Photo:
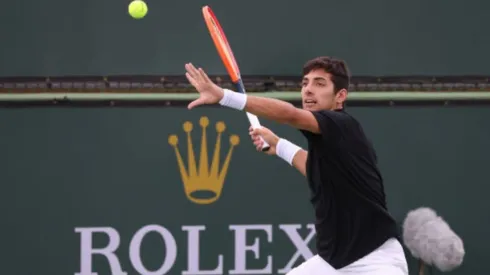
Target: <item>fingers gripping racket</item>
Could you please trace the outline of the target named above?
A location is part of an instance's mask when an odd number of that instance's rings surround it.
[[[239,69],[235,58],[222,28],[213,12],[209,6],[204,6],[202,10],[203,15],[208,29],[212,39],[224,65],[232,81],[235,85],[238,92],[246,94],[246,91],[244,85],[242,81]],[[253,114],[246,112],[246,114],[250,123],[253,128],[260,128],[261,125],[257,116]],[[261,136],[263,142],[262,151],[265,151],[269,150],[270,146]]]

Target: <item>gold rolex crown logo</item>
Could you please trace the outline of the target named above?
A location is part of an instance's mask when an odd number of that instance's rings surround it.
[[[224,122],[220,121],[215,124],[217,136],[211,163],[209,166],[208,156],[207,135],[206,131],[209,124],[209,118],[202,116],[199,122],[202,129],[199,159],[199,168],[195,158],[194,149],[191,136],[193,125],[189,120],[182,125],[187,137],[187,151],[188,159],[186,168],[178,147],[178,139],[177,135],[170,135],[168,141],[171,146],[174,147],[178,165],[183,183],[186,196],[190,201],[200,204],[209,204],[214,202],[220,197],[234,147],[239,144],[239,137],[236,135],[231,135],[229,140],[231,145],[224,160],[222,167],[220,167],[221,140],[222,134],[225,130],[226,126]]]

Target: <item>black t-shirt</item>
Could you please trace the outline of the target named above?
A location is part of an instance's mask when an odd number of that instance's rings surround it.
[[[316,223],[316,245],[318,254],[332,266],[337,269],[346,266],[368,254],[380,246],[388,239],[394,237],[399,239],[398,230],[396,223],[387,210],[382,176],[377,167],[377,158],[373,147],[366,137],[359,122],[343,110],[319,111],[312,112],[318,122],[322,134],[317,134],[307,131],[301,130],[308,140],[308,156],[306,166],[307,177],[311,192],[311,201],[315,209]]]

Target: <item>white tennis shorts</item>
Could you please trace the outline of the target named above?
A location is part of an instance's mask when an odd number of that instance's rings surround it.
[[[379,275],[408,275],[408,266],[402,246],[399,241],[393,238],[387,241],[377,249],[371,253],[351,264],[340,269],[336,270],[318,255],[316,255],[290,271],[285,275],[342,275],[346,274]]]

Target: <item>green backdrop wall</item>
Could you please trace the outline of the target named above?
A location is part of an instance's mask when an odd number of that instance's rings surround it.
[[[314,253],[312,224],[313,220],[306,181],[300,174],[278,159],[256,152],[247,135],[248,121],[243,113],[221,108],[200,108],[192,111],[179,107],[129,107],[119,108],[35,107],[0,109],[0,181],[2,185],[2,205],[5,212],[3,249],[7,252],[2,270],[9,274],[110,274],[121,269],[129,274],[198,274],[204,270],[215,270],[214,274],[240,274],[252,269],[262,270],[252,274],[281,274]],[[484,274],[486,270],[487,233],[490,229],[490,220],[486,218],[489,206],[487,167],[490,159],[488,118],[490,114],[488,107],[349,107],[350,111],[360,119],[377,149],[381,169],[385,177],[389,208],[400,223],[409,210],[422,206],[433,207],[464,240],[467,253],[463,266],[449,274]],[[200,121],[203,116],[208,123],[206,128],[208,163],[205,167],[212,167],[218,128],[222,130],[217,152],[220,157],[217,172],[206,176],[199,172],[202,136]],[[264,120],[265,125],[298,144],[305,145],[302,135],[296,130]],[[192,143],[196,165],[188,161],[188,141]],[[177,138],[177,150],[184,162],[181,170],[174,145]],[[416,261],[409,257],[412,274],[416,274]],[[193,198],[217,198],[210,202],[188,199]],[[224,159],[233,147],[227,169]],[[191,139],[187,138],[184,128],[191,128],[192,123]],[[225,179],[221,182],[218,175],[224,170]]]
[[[237,57],[244,75],[281,74],[298,75],[305,60],[320,55],[332,55],[346,59],[355,75],[447,75],[490,74],[490,57],[487,52],[490,47],[487,12],[490,8],[489,1],[469,0],[428,1],[418,0],[395,2],[386,0],[372,1],[317,1],[311,0],[287,2],[279,1],[227,1],[223,0],[169,1],[147,0],[149,11],[144,20],[134,20],[127,13],[128,0],[83,1],[65,0],[48,0],[44,1],[20,0],[9,3],[0,13],[0,31],[2,38],[0,45],[0,76],[25,76],[137,74],[184,74],[184,63],[191,61],[205,68],[212,74],[224,74],[225,72],[203,22],[201,11],[202,5],[210,5],[222,23]]]

